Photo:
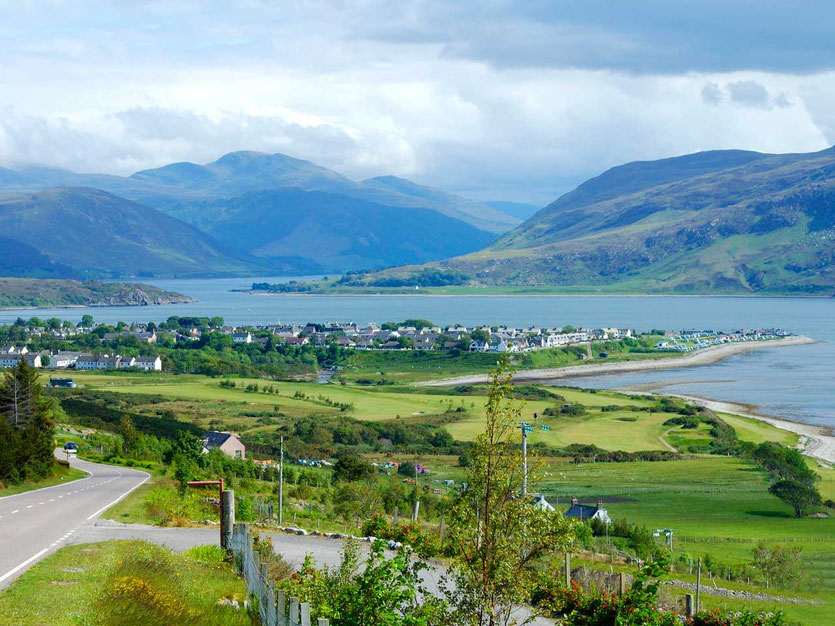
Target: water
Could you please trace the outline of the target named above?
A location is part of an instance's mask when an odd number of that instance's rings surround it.
[[[88,312],[99,322],[161,321],[172,315],[222,316],[230,324],[304,323],[310,321],[355,321],[360,323],[394,321],[417,317],[429,319],[439,324],[492,324],[553,326],[630,327],[640,330],[697,327],[728,331],[736,328],[779,327],[821,340],[818,344],[779,348],[765,348],[729,358],[721,363],[705,366],[580,379],[573,383],[600,388],[659,381],[674,382],[664,390],[758,405],[762,412],[795,420],[835,427],[835,392],[833,386],[835,355],[835,299],[711,297],[538,297],[534,296],[512,297],[438,297],[415,295],[381,296],[264,296],[229,291],[246,288],[253,282],[281,282],[291,278],[264,277],[258,278],[153,280],[148,283],[195,297],[198,303],[150,307],[121,307],[82,309],[43,309],[36,311],[0,310],[0,323],[11,323],[19,316],[58,317],[75,321]]]

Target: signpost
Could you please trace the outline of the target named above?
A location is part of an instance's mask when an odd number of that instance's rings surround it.
[[[673,529],[667,528],[663,529],[657,529],[652,535],[656,537],[664,536],[669,548],[672,553],[673,549]]]
[[[220,546],[223,548],[228,548],[228,542],[231,537],[234,520],[234,492],[230,490],[224,490],[224,478],[218,480],[200,481],[190,481],[186,483],[190,487],[218,486],[220,499]]]

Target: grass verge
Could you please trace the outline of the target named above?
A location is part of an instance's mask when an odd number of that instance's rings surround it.
[[[133,541],[111,541],[102,543],[66,547],[37,564],[0,594],[0,625],[38,624],[111,626],[129,624],[148,626],[207,624],[222,626],[248,625],[252,623],[245,610],[217,604],[224,599],[235,599],[242,605],[246,595],[245,583],[233,571],[232,566],[201,552],[182,555],[145,542]]]

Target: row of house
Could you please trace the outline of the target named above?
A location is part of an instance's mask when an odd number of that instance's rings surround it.
[[[162,371],[162,362],[160,356],[125,357],[118,355],[80,355],[74,363],[75,370],[100,370],[115,369],[136,368],[145,371]]]
[[[0,350],[0,368],[14,367],[23,358],[31,367],[42,368],[48,357],[48,368],[55,369],[102,370],[110,369],[137,368],[146,371],[162,371],[162,362],[159,356],[124,357],[119,355],[96,355],[67,351],[47,352],[31,352],[24,346],[2,346]]]
[[[267,332],[276,340],[294,346],[312,345],[321,346],[332,344],[345,348],[373,350],[401,350],[405,349],[428,350],[447,350],[462,347],[461,342],[474,331],[481,331],[479,335],[486,335],[489,339],[472,341],[462,346],[472,352],[518,352],[550,348],[598,340],[619,339],[633,336],[633,330],[623,328],[573,329],[542,328],[538,327],[518,328],[479,326],[470,328],[459,325],[444,327],[423,327],[401,326],[395,329],[389,328],[384,329],[373,323],[363,326],[354,322],[298,325],[271,325],[254,328],[254,332]],[[250,330],[223,328],[219,331],[229,335],[235,343],[266,343],[267,337],[257,336]]]

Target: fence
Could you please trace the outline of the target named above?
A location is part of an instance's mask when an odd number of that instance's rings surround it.
[[[248,524],[236,523],[233,528],[231,540],[228,547],[233,551],[241,574],[245,579],[249,593],[257,600],[262,624],[266,626],[311,626],[310,615],[310,607],[308,603],[301,603],[297,597],[287,597],[284,590],[277,590],[267,575],[267,565],[260,562],[259,556],[253,548],[253,539]],[[315,626],[328,626],[328,619],[319,618]]]

